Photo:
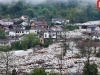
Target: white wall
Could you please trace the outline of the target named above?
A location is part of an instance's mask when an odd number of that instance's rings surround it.
[[[56,33],[52,33],[52,34],[51,38],[56,39],[56,35],[57,37]]]
[[[44,38],[50,38],[49,35],[49,33],[47,32],[44,33]]]
[[[100,27],[98,26],[94,29],[97,31],[99,31],[100,29]]]
[[[23,35],[24,34],[29,34],[29,31],[24,31]]]
[[[20,23],[24,26],[28,25],[28,23],[24,22]]]
[[[44,38],[51,38],[55,39],[57,35],[56,36],[56,32],[52,32],[48,33],[50,32],[45,32],[44,34]]]
[[[31,30],[28,32],[32,33],[37,34],[37,30]]]
[[[18,32],[14,31],[9,31],[9,36],[22,36],[24,34],[29,34],[29,31],[16,31]]]
[[[87,32],[91,32],[91,28],[87,28],[86,30]]]
[[[13,25],[15,23],[11,22],[4,22],[5,25]]]
[[[9,36],[16,36],[16,33],[14,31],[10,31],[9,34]]]

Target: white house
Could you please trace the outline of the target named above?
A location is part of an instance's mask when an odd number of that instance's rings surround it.
[[[30,27],[32,28],[28,31],[31,33],[38,34],[40,32],[45,30],[46,29],[39,26],[35,26],[37,27]]]
[[[52,18],[52,23],[57,24],[55,23],[59,24],[63,24],[65,25],[70,22],[69,21],[69,20],[58,18]]]
[[[34,29],[36,28],[32,28],[28,31],[31,33],[37,34],[37,33],[41,31],[42,30]]]
[[[6,21],[5,24],[6,25],[13,25],[14,23],[10,21]]]
[[[22,15],[20,18],[21,20],[28,21],[28,16],[26,15]]]
[[[53,26],[49,29],[56,31],[62,31],[62,28],[60,26],[56,25]]]
[[[56,31],[50,30],[45,30],[44,33],[44,39],[50,39],[48,38],[55,39],[56,39],[57,35],[56,36]]]
[[[13,29],[9,31],[9,36],[21,36],[25,34],[29,34],[29,31],[22,29]]]
[[[65,30],[60,31],[56,31],[49,29],[48,29],[44,31],[44,39],[50,39],[48,38],[55,39],[60,38],[60,36],[64,37],[68,37],[69,35],[68,31],[63,31]]]
[[[83,23],[79,23],[73,24],[79,26],[79,29],[86,29],[88,25],[89,26],[96,26],[100,25],[100,20],[96,21],[90,21]]]
[[[4,20],[0,20],[0,24],[3,25],[13,25],[15,23],[13,21],[6,19],[2,19]]]
[[[93,26],[87,26],[87,32],[91,32],[90,33],[94,31],[100,31],[100,27],[95,25]]]
[[[21,25],[26,26],[28,25],[28,22],[22,22]]]
[[[0,24],[3,25],[5,24],[3,20],[0,20]]]

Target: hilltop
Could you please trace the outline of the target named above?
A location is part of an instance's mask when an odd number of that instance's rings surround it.
[[[24,14],[24,15],[28,15],[31,18],[39,16],[41,16],[41,15],[46,17],[47,21],[50,21],[52,17],[53,18],[56,17],[54,18],[62,17],[60,18],[70,19],[71,23],[75,23],[79,22],[82,23],[88,21],[95,20],[99,20],[100,18],[100,12],[96,7],[96,6],[95,2],[84,1],[76,0],[78,1],[71,0],[67,1],[67,0],[62,1],[58,0],[59,1],[46,0],[46,2],[38,4],[37,4],[34,2],[29,3],[28,1],[27,3],[23,0],[19,0],[19,1],[11,3],[12,4],[8,4],[0,3],[0,18],[15,18],[20,16]]]

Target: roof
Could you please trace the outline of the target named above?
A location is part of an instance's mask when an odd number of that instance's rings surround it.
[[[32,29],[30,30],[44,30],[46,29],[39,26],[35,26],[30,28]]]
[[[14,22],[10,19],[2,19],[2,21],[7,22]]]
[[[85,26],[90,25],[100,25],[100,20],[96,21],[90,21],[83,23],[76,23],[76,25],[87,25]]]
[[[51,27],[62,28],[60,26],[56,25],[55,25]]]
[[[25,29],[15,28],[17,29],[11,29],[8,31],[25,31]]]
[[[20,17],[28,18],[28,16],[27,15],[23,15]]]
[[[87,26],[87,28],[94,28],[98,26],[96,25],[90,25],[92,26]]]
[[[64,20],[66,19],[58,18],[52,18],[52,20]]]
[[[11,25],[7,25],[3,24],[4,25],[0,24],[1,25],[5,27],[13,26],[14,27],[22,27],[22,25],[14,25],[16,24]]]
[[[47,29],[43,32],[57,32],[51,29]]]
[[[7,39],[0,39],[0,44],[9,43],[9,40]]]
[[[20,18],[16,18],[12,20],[15,21],[15,22],[21,20]]]
[[[47,22],[45,21],[38,21],[34,22],[36,25],[47,25]]]
[[[57,31],[58,30],[60,29],[61,32],[62,30],[62,28],[60,26],[56,25],[55,25],[51,27],[51,29],[55,27],[56,27]]]
[[[52,21],[58,21],[63,22],[68,21],[68,22],[70,21],[65,19],[59,18],[52,18]]]

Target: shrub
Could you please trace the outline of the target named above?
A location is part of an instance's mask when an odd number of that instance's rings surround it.
[[[14,69],[13,68],[12,73],[11,75],[16,75],[16,69]]]
[[[48,47],[51,43],[52,45],[52,39],[46,39],[44,42],[43,47]]]
[[[47,75],[47,74],[43,68],[35,68],[31,73],[30,75]]]
[[[70,31],[77,29],[79,29],[78,26],[70,25],[66,25],[61,27],[64,29],[68,29]]]

